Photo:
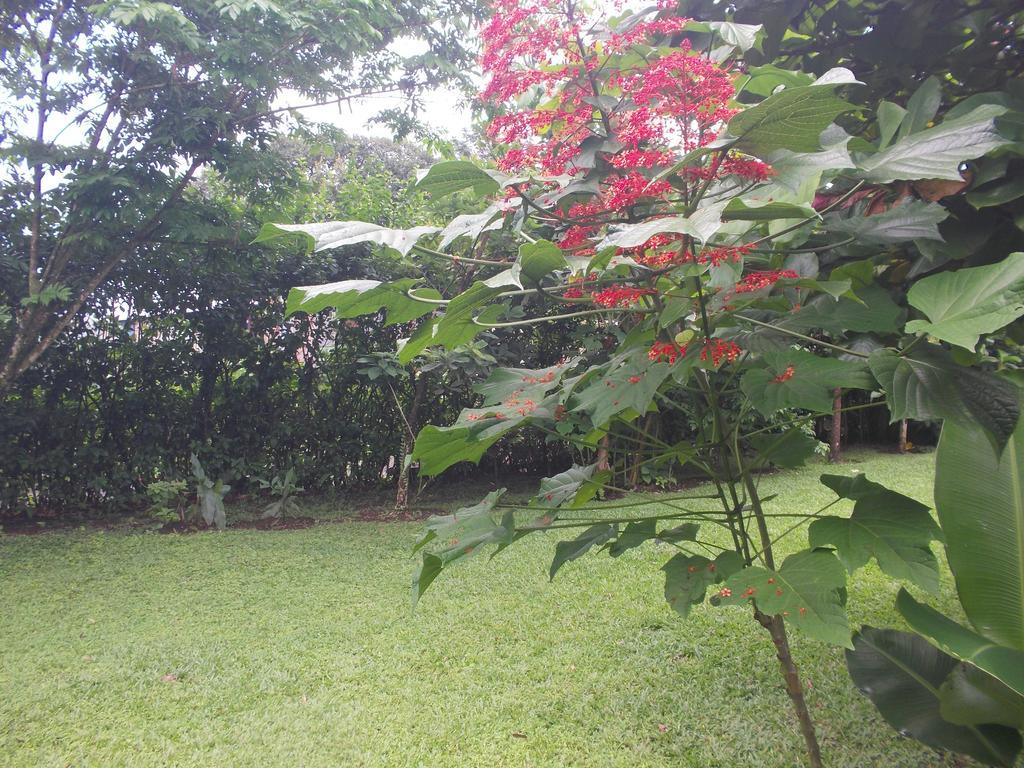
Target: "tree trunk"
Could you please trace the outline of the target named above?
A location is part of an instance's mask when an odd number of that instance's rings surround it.
[[[830,434],[830,440],[829,461],[833,463],[841,461],[841,438],[843,417],[842,410],[843,404],[841,388],[836,388],[833,393],[834,397],[833,402],[833,413]]]
[[[900,423],[900,427],[898,449],[899,453],[906,453],[909,451],[908,432],[908,423],[907,419],[902,419]]]
[[[768,616],[755,609],[755,618],[769,633],[775,646],[786,688],[799,722],[801,732],[805,740],[810,766],[814,768],[822,768],[823,764],[814,724],[807,706],[799,673],[791,654],[784,622],[781,616]]]
[[[405,423],[406,430],[403,436],[400,457],[401,463],[397,485],[394,507],[396,511],[405,511],[408,507],[410,468],[410,463],[408,459],[414,445],[419,412],[426,390],[427,379],[426,375],[421,373],[418,377],[414,374],[415,379],[413,400],[407,419],[403,416]]]

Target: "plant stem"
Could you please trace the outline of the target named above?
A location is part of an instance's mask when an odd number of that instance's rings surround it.
[[[755,619],[768,631],[775,646],[786,688],[799,722],[801,732],[805,741],[811,768],[823,768],[821,753],[816,734],[815,726],[808,710],[798,669],[792,657],[782,616],[768,616],[755,609]]]

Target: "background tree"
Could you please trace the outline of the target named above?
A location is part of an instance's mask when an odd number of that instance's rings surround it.
[[[69,327],[98,288],[127,259],[161,238],[182,236],[175,219],[188,216],[186,191],[201,169],[212,168],[235,185],[273,178],[273,168],[284,171],[278,155],[267,151],[288,111],[279,105],[282,97],[321,105],[371,93],[404,92],[414,110],[418,89],[461,78],[469,56],[462,42],[477,9],[471,0],[356,3],[340,0],[318,2],[205,0],[170,3],[133,0],[95,4],[70,0],[6,4],[0,26],[0,91],[9,107],[4,111],[0,192],[6,273],[4,300],[9,318],[3,340],[7,351],[0,364],[0,390],[6,389]],[[399,36],[425,42],[426,53],[405,57],[385,49]]]

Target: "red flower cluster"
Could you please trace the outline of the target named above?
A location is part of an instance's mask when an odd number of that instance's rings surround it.
[[[697,257],[697,261],[702,264],[709,263],[715,266],[728,262],[733,263],[737,262],[754,248],[753,244],[747,244],[739,246],[727,246],[714,248],[703,251]]]
[[[741,348],[733,342],[715,339],[705,341],[700,354],[701,360],[706,362],[710,359],[715,369],[719,366],[723,359],[730,363],[735,362],[742,353]]]
[[[673,342],[655,342],[650,349],[648,353],[648,357],[651,361],[658,362],[664,361],[671,364],[686,355],[687,346],[683,345],[679,345]]]
[[[792,378],[795,372],[795,369],[793,365],[789,365],[782,374],[774,377],[773,381],[776,383],[781,383],[787,381]]]
[[[592,295],[593,302],[600,306],[611,308],[634,306],[643,296],[655,293],[655,291],[648,289],[641,289],[614,285]]]
[[[790,270],[776,270],[772,271],[753,272],[745,276],[741,282],[737,284],[735,291],[737,293],[753,292],[775,284],[780,279],[795,279],[800,276],[794,271]]]

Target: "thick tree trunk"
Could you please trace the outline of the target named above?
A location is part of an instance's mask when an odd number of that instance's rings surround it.
[[[833,393],[834,397],[833,402],[833,412],[830,433],[830,441],[829,460],[834,463],[841,461],[841,440],[843,416],[842,411],[843,404],[841,388],[836,388]]]
[[[815,768],[822,768],[823,764],[814,724],[807,706],[799,673],[791,654],[784,622],[782,616],[768,616],[755,610],[755,618],[769,633],[775,646],[787,692],[790,698],[805,741],[810,767]]]
[[[900,453],[906,453],[909,451],[908,432],[908,421],[904,418],[900,423],[900,427],[898,449]]]

